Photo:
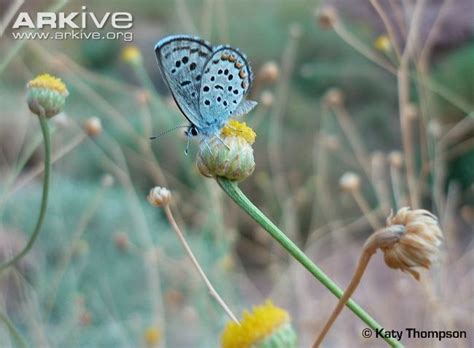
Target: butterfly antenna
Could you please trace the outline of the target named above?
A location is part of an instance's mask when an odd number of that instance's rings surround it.
[[[179,125],[181,126],[177,126],[162,132],[157,135],[150,136],[149,139],[152,140],[156,139],[165,135],[177,129],[182,128],[186,128],[190,126],[188,125]]]

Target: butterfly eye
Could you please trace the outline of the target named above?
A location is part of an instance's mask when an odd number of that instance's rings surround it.
[[[198,130],[194,127],[193,126],[190,130],[191,137],[192,136],[197,136],[199,134]]]

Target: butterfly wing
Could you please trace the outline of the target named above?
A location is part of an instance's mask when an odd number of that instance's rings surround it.
[[[240,52],[228,46],[220,46],[215,48],[213,54],[208,60],[203,71],[199,97],[199,109],[204,124],[210,129],[220,129],[229,117],[237,113],[241,114],[246,111],[250,111],[256,103],[244,100],[253,80],[252,72],[245,56]]]
[[[201,39],[185,35],[176,35],[167,37],[159,41],[155,47],[155,51],[160,69],[173,97],[181,111],[188,120],[199,128],[202,126],[199,105],[199,91],[204,67],[212,53],[212,47]]]

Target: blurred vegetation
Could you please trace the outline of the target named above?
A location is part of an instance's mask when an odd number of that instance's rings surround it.
[[[322,99],[328,90],[335,87],[343,91],[346,107],[370,154],[374,151],[388,152],[401,149],[396,78],[367,60],[341,40],[335,32],[319,29],[312,12],[319,2],[300,0],[218,1],[118,0],[111,2],[85,2],[91,11],[122,10],[134,13],[134,43],[141,48],[145,67],[156,89],[156,102],[140,101],[145,87],[134,69],[120,60],[120,51],[127,44],[115,41],[43,42],[28,43],[0,76],[1,127],[11,127],[0,141],[4,153],[22,154],[37,132],[36,120],[29,114],[24,98],[24,84],[37,73],[52,71],[63,79],[69,90],[66,111],[68,122],[65,126],[57,122],[54,137],[56,152],[82,131],[78,126],[91,117],[100,117],[104,131],[99,137],[86,139],[54,166],[50,203],[44,228],[32,254],[33,272],[18,271],[21,287],[19,308],[8,308],[8,314],[30,342],[44,342],[53,347],[128,347],[145,346],[143,336],[146,328],[161,318],[163,341],[170,347],[215,347],[226,318],[188,264],[177,240],[159,210],[150,207],[144,198],[150,187],[159,184],[156,173],[147,166],[151,160],[143,144],[147,130],[155,133],[186,122],[170,101],[155,61],[153,44],[167,34],[188,33],[200,36],[214,44],[229,43],[245,52],[255,73],[268,61],[276,61],[280,67],[292,37],[291,30],[302,31],[296,46],[294,68],[290,72],[279,143],[282,173],[272,173],[269,155],[276,101],[269,107],[262,106],[260,90],[255,97],[261,105],[245,119],[258,133],[255,148],[257,167],[253,179],[242,184],[243,190],[279,224],[284,224],[287,206],[276,196],[272,181],[281,176],[287,180],[295,208],[297,237],[303,241],[315,234],[317,239],[333,226],[321,209],[314,183],[320,176],[316,155],[320,131],[336,136],[343,156],[329,154],[330,165],[325,174],[328,198],[334,199],[334,216],[345,223],[362,215],[351,199],[339,193],[338,178],[348,170],[361,173],[364,193],[372,206],[377,200],[375,189],[354,158],[354,154],[334,114],[329,112],[323,121]],[[187,158],[183,153],[186,141],[179,130],[150,144],[152,154],[173,192],[176,210],[191,245],[203,267],[236,312],[269,294],[283,272],[284,257],[262,232],[223,198],[210,181],[201,177],[194,167],[195,144]],[[436,60],[432,66],[432,79],[470,105],[474,105],[473,67],[474,49],[472,41]],[[32,230],[40,194],[40,179],[20,189],[0,208],[2,229],[16,228],[26,235]],[[444,194],[452,182],[460,183],[463,191],[458,206],[473,204],[474,153],[472,145],[460,155],[449,159]],[[449,128],[467,115],[442,99],[435,98],[436,112],[431,117]],[[370,46],[376,37],[370,23],[346,21],[350,30]],[[9,189],[2,184],[17,164],[16,158],[0,161],[2,193]],[[36,150],[21,174],[41,163],[41,150]],[[106,188],[100,181],[106,173],[115,176],[115,185]],[[279,84],[270,84],[262,87],[277,99]],[[124,250],[117,245],[117,235],[126,236],[127,246]],[[370,227],[364,226],[361,233],[350,235],[349,240],[370,233]],[[2,55],[14,44],[5,40],[0,43]],[[12,140],[13,134],[23,134],[21,145]],[[115,114],[121,114],[129,129],[116,120]],[[433,197],[427,197],[428,205],[435,206]],[[338,245],[331,241],[328,251]],[[69,4],[65,10],[75,8],[76,4]],[[473,139],[470,132],[464,140]]]

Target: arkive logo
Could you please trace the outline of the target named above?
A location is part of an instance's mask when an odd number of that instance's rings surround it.
[[[72,12],[68,13],[62,12],[38,12],[35,17],[32,18],[27,12],[20,12],[17,17],[11,29],[19,29],[23,28],[36,29],[48,28],[57,29],[85,29],[93,26],[98,29],[103,29],[108,23],[115,29],[130,29],[133,25],[133,16],[128,12],[106,12],[103,16],[94,14],[93,12],[88,12],[86,6],[81,7],[82,12]]]

